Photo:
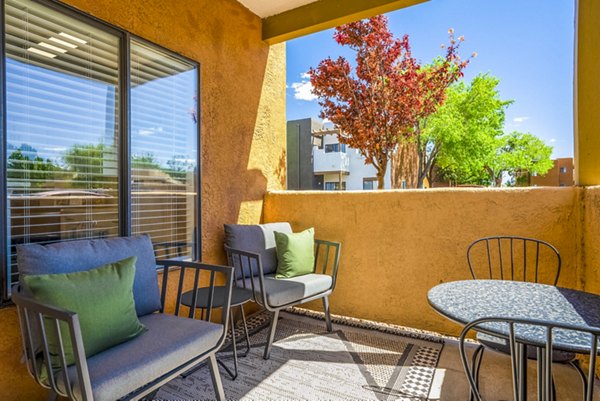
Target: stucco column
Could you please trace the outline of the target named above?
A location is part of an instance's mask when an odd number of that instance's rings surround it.
[[[574,103],[575,115],[574,143],[575,155],[575,181],[577,185],[600,185],[600,28],[600,2],[596,0],[575,0],[578,4],[576,20],[575,90]]]

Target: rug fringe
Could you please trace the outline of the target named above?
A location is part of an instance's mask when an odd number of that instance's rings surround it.
[[[446,339],[452,339],[455,337],[445,336],[435,332],[420,330],[392,324],[379,322],[363,319],[331,314],[331,319],[333,323],[340,324],[348,326],[374,330],[386,333],[399,335],[419,340],[428,341],[436,343],[444,344]],[[305,316],[325,321],[324,313],[303,308],[295,307],[290,307],[285,309],[285,311],[293,314]]]

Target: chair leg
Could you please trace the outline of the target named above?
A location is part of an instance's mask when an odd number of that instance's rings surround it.
[[[473,374],[475,381],[476,388],[479,389],[479,374],[485,348],[482,344],[474,352],[472,358],[472,364]],[[475,395],[473,391],[471,391],[470,396],[470,401],[474,401],[476,399]]]
[[[244,331],[245,335],[246,347],[246,351],[240,356],[245,357],[247,356],[249,352],[251,347],[250,342],[249,333],[243,305],[240,305],[241,312]]]
[[[329,305],[328,296],[325,296],[322,298],[324,311],[326,324],[327,330],[328,332],[332,332],[332,325],[330,315],[330,310]]]
[[[214,390],[215,390],[216,398],[219,401],[226,401],[223,388],[216,357],[214,353],[209,357],[209,363]]]
[[[583,397],[585,398],[587,395],[588,380],[587,376],[583,371],[578,360],[576,359],[574,360],[569,362],[570,365],[575,368],[579,375],[581,379],[583,387]]]
[[[270,354],[272,343],[273,342],[276,329],[279,312],[279,310],[277,310],[273,313],[272,320],[270,326],[267,342],[264,353],[263,357],[266,361],[270,358]]]

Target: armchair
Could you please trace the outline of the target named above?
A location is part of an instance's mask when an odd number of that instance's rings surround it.
[[[253,301],[273,313],[263,357],[269,359],[280,310],[317,299],[322,299],[327,330],[331,333],[332,329],[328,296],[332,293],[336,285],[341,249],[341,243],[322,240],[315,240],[315,263],[313,273],[295,277],[282,279],[275,278],[277,260],[274,248],[274,231],[292,232],[291,227],[288,223],[272,223],[252,226],[232,225],[226,225],[226,243],[225,247],[229,265],[235,268],[236,281],[234,285],[252,290],[253,296]]]
[[[77,241],[47,245],[27,245],[17,249],[21,274],[40,274],[89,270],[104,263],[133,255],[138,257],[134,287],[135,307],[140,321],[147,329],[146,333],[86,359],[78,314],[38,302],[22,288],[15,288],[13,299],[18,312],[24,352],[28,371],[38,384],[50,390],[50,400],[59,396],[78,401],[138,400],[157,391],[160,386],[203,361],[208,360],[217,399],[225,400],[215,355],[226,337],[231,290],[233,283],[233,269],[229,267],[178,261],[156,261],[149,236]],[[210,322],[210,307],[207,321],[193,319],[194,309],[190,309],[187,317],[182,317],[181,300],[184,284],[192,281],[194,288],[199,287],[201,276],[208,275],[209,299],[207,304],[211,306],[217,276],[223,276],[226,295],[219,324]],[[165,314],[166,294],[170,272],[179,270],[175,315]],[[61,336],[60,325],[66,325],[75,363],[68,367],[65,356],[65,349],[69,341]],[[59,355],[52,355],[48,343],[50,332],[58,341]],[[157,264],[161,266],[163,277],[161,295],[158,289]],[[192,272],[193,280],[188,280],[186,272]]]

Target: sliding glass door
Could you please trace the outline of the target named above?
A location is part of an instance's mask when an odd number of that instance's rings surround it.
[[[85,238],[104,238],[127,234],[148,234],[152,237],[157,257],[199,259],[199,188],[198,65],[194,62],[53,2],[26,0],[1,0],[4,12],[3,87],[0,103],[5,111],[2,130],[5,155],[0,172],[6,190],[3,199],[6,203],[0,228],[5,244],[1,259],[3,300],[9,296],[10,284],[18,280],[17,245],[34,243],[42,244]]]

